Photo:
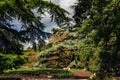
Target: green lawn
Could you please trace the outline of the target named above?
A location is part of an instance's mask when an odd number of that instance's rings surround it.
[[[71,70],[70,68],[70,72],[74,73],[75,72],[88,72],[89,74],[93,74],[91,72],[83,70],[84,69],[76,69],[72,68]]]
[[[47,75],[51,75],[51,74],[55,76],[53,77],[60,78],[69,78],[73,76],[72,73],[73,72],[63,70],[53,69],[42,69],[38,70],[8,70],[4,72],[4,74],[9,75],[9,74],[12,75],[17,75],[15,74],[20,75],[39,75],[43,74]]]

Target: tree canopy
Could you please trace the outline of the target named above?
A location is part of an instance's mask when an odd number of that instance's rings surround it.
[[[47,1],[43,0],[0,0],[0,61],[1,59],[0,66],[0,73],[7,69],[18,68],[18,67],[26,62],[27,62],[27,58],[22,55],[21,54],[23,50],[23,45],[22,43],[30,42],[32,43],[34,48],[36,48],[36,45],[35,40],[38,40],[38,43],[39,47],[43,45],[44,43],[43,37],[44,39],[47,34],[48,36],[51,35],[43,30],[45,27],[41,20],[43,16],[47,11],[51,16],[51,21],[53,21],[60,25],[66,21],[68,21],[68,19],[66,16],[67,13],[68,15],[68,12],[61,8],[59,6]],[[15,20],[17,20],[22,24],[19,26],[11,24],[14,23]],[[20,28],[20,30],[16,30],[19,28]],[[51,27],[50,25],[49,27]]]
[[[42,47],[43,51],[38,55],[39,61],[38,65],[45,64],[46,67],[59,68],[68,67],[66,66],[83,68],[86,67],[89,71],[94,72],[98,71],[96,72],[108,73],[115,72],[116,70],[115,66],[120,64],[120,11],[120,0],[78,0],[78,3],[74,6],[75,13],[73,17],[75,21],[75,25],[73,26],[69,26],[59,29],[54,29],[53,37],[48,45],[43,48]],[[17,53],[21,51],[23,46],[19,43],[29,41],[34,42],[35,39],[42,39],[42,37],[44,37],[45,32],[43,31],[44,25],[41,23],[42,15],[44,15],[44,12],[48,12],[51,16],[51,20],[57,22],[59,25],[64,22],[69,20],[68,19],[65,15],[68,13],[63,9],[58,6],[59,5],[54,5],[53,3],[42,0],[1,0],[0,3],[0,42],[1,48],[0,46],[0,51],[5,53],[9,52],[12,53],[16,52]],[[20,31],[13,29],[11,23],[13,19],[17,19],[22,23]],[[33,12],[34,8],[36,10],[38,14],[41,14],[38,16]],[[2,57],[4,59],[4,55],[1,55]],[[39,41],[42,42],[42,40]]]
[[[75,24],[80,26],[79,31],[79,35],[83,35],[85,37],[80,37],[84,40],[87,40],[87,44],[85,41],[84,44],[85,45],[87,45],[92,48],[91,49],[92,53],[91,52],[87,52],[87,53],[92,55],[87,61],[89,62],[88,67],[89,65],[89,68],[95,69],[95,65],[101,72],[106,72],[115,70],[115,65],[118,65],[120,62],[120,54],[119,56],[120,50],[120,18],[120,10],[119,12],[120,6],[120,1],[118,0],[83,0],[78,0],[79,3],[76,5],[75,9],[75,13],[74,17],[76,22],[77,23]],[[80,53],[83,52],[82,50]],[[84,51],[83,56],[85,53]],[[87,48],[86,51],[88,50]],[[92,63],[92,67],[91,65]]]
[[[54,30],[54,34],[52,39],[54,40],[50,47],[46,50],[41,52],[40,55],[40,59],[43,59],[43,61],[52,57],[54,57],[54,55],[52,55],[46,58],[43,58],[50,54],[55,53],[56,55],[59,54],[59,55],[62,54],[67,55],[64,49],[68,47],[63,47],[60,53],[59,50],[61,49],[56,48],[54,49],[55,46],[59,46],[60,44],[69,46],[69,47],[77,45],[77,50],[72,50],[70,53],[73,58],[69,58],[68,61],[70,63],[64,64],[63,65],[65,66],[74,65],[77,67],[83,68],[86,67],[89,71],[94,72],[99,71],[97,72],[108,73],[115,72],[116,70],[115,66],[118,65],[119,65],[120,61],[120,21],[120,1],[118,0],[78,0],[77,6],[76,4],[74,8],[75,9],[75,13],[73,17],[76,23],[73,27],[68,26],[58,30]],[[66,36],[67,33],[73,35],[72,37]],[[61,56],[57,57],[57,59],[62,60]],[[55,36],[57,35],[61,35],[59,37]],[[64,42],[69,42],[69,44],[68,44]],[[44,63],[50,63],[48,62],[50,61],[46,62]],[[55,62],[54,60],[51,61]],[[55,64],[58,65],[60,64]],[[64,38],[63,36],[64,34]],[[76,40],[77,38],[77,42]],[[62,44],[61,42],[62,40]]]
[[[0,51],[5,53],[9,52],[10,53],[20,53],[23,48],[24,47],[20,44],[23,42],[30,41],[34,44],[34,40],[36,39],[40,40],[42,35],[42,37],[46,37],[43,35],[49,34],[46,32],[45,34],[44,30],[43,32],[44,26],[42,22],[41,23],[42,15],[45,15],[45,12],[48,12],[51,16],[51,21],[54,21],[59,24],[59,25],[65,21],[69,20],[68,19],[65,15],[68,13],[63,9],[61,8],[57,5],[53,4],[53,3],[42,0],[0,0],[0,42],[1,48],[0,46]],[[20,31],[17,30],[12,27],[19,27],[11,24],[14,19],[18,19],[21,24],[21,27]],[[40,15],[36,15],[36,13],[32,10],[36,10],[37,14],[39,14]]]

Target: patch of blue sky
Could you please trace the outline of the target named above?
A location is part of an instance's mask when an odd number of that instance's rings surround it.
[[[69,7],[78,1],[76,0],[47,0],[45,1],[50,1],[58,5],[60,5],[60,7],[64,8],[66,10],[71,14],[67,16],[71,17],[72,17],[72,16],[74,13],[73,9],[72,9]],[[44,31],[47,32],[48,32],[52,33],[52,29],[55,28],[59,28],[59,27],[55,22],[51,22],[50,16],[46,11],[44,16],[43,14],[42,17],[43,17],[41,21],[45,26]],[[12,28],[18,30],[16,31],[20,31],[22,25],[21,24],[16,18],[15,20],[13,20],[12,24],[15,26],[12,26]],[[37,9],[32,9],[32,10],[36,16],[39,16],[41,14],[37,13]]]
[[[47,32],[52,33],[52,29],[55,28],[59,28],[59,26],[55,23],[57,22],[52,22],[50,18],[50,15],[46,12],[45,11],[45,15],[42,15],[43,19],[41,21],[45,26],[44,31]]]
[[[11,26],[11,28],[16,30],[19,31],[21,30],[21,26],[22,26],[21,22],[16,19],[15,19],[10,23],[14,26]]]

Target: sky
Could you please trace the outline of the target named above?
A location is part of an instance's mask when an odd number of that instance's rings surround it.
[[[67,16],[72,17],[73,14],[74,14],[74,12],[73,9],[69,8],[77,2],[77,0],[46,0],[46,1],[50,1],[53,2],[54,4],[58,5],[70,13],[70,15]],[[45,32],[49,32],[52,33],[52,31],[51,31],[53,28],[59,28],[59,26],[55,22],[51,22],[50,15],[48,13],[45,13],[47,15],[43,16],[44,18],[41,20],[42,23],[44,23],[45,26],[47,27],[44,29]],[[20,22],[18,20],[13,20],[13,23],[12,24],[15,25],[15,26],[13,26],[14,29],[17,29],[18,31],[20,30],[20,27],[21,25]],[[16,26],[18,26],[16,27]],[[35,10],[34,10],[35,11]],[[18,27],[19,26],[19,27]]]
[[[57,5],[58,5],[62,8],[69,12],[71,14],[67,16],[71,17],[72,17],[72,16],[74,13],[73,9],[69,8],[77,2],[77,0],[47,0],[52,2]],[[44,13],[47,15],[43,16],[44,18],[41,20],[42,24],[43,22],[46,27],[44,30],[45,32],[49,32],[52,33],[51,29],[52,30],[54,28],[59,28],[59,27],[55,22],[51,22],[50,15],[48,13]],[[14,29],[17,29],[19,31],[20,30],[20,26],[21,26],[20,22],[16,20],[14,20],[13,24],[15,25]],[[28,47],[29,47],[33,46],[29,43],[25,43],[28,45],[23,47],[26,49]],[[17,26],[17,27],[16,28],[16,26]],[[19,27],[18,28],[18,26],[19,26]]]
[[[50,1],[58,5],[70,13],[69,17],[72,17],[73,13],[74,15],[74,10],[70,8],[70,7],[76,3],[78,1],[76,0],[47,0]],[[41,21],[45,24],[46,28],[45,29],[46,32],[51,32],[52,28],[58,28],[59,27],[55,22],[51,22],[50,20],[50,16],[47,12],[46,15]]]

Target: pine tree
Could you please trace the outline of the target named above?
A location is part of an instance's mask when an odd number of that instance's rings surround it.
[[[53,4],[53,3],[41,0],[9,0],[1,0],[0,3],[0,40],[1,44],[0,51],[5,53],[9,52],[10,53],[16,52],[17,54],[17,50],[19,52],[21,52],[22,48],[22,45],[20,43],[28,41],[34,42],[35,39],[41,39],[41,36],[45,37],[44,35],[48,34],[43,31],[44,26],[41,22],[40,20],[42,19],[41,15],[44,15],[46,11],[47,12],[51,15],[51,20],[56,22],[60,25],[62,23],[63,23],[69,19],[65,16],[67,12],[63,9],[61,8],[57,5]],[[19,32],[11,27],[16,25],[11,25],[11,23],[13,20],[14,19],[20,20],[18,21],[21,22],[21,28]],[[35,9],[38,14],[39,14],[38,16],[31,10]],[[16,27],[18,27],[17,25]],[[14,47],[15,46],[17,47]]]
[[[42,15],[45,15],[45,12],[48,12],[51,16],[51,21],[53,21],[57,23],[59,26],[61,23],[65,23],[63,22],[68,21],[68,19],[65,15],[69,13],[65,11],[65,10],[61,8],[57,5],[53,4],[53,3],[42,0],[0,0],[0,53],[0,72],[3,72],[3,70],[10,69],[15,67],[16,68],[27,61],[26,60],[23,56],[22,58],[21,55],[23,49],[23,45],[21,43],[31,42],[34,43],[36,39],[38,40],[40,44],[43,43],[42,38],[40,37],[45,37],[46,34],[50,34],[48,33],[43,31],[44,26],[42,22],[41,23]],[[21,28],[19,31],[13,28],[13,26],[15,27],[19,27],[15,25],[10,24],[15,20],[13,19],[17,19],[21,24]],[[36,10],[37,14],[39,14],[40,15],[36,15],[36,13],[32,11],[35,10]],[[36,46],[35,43],[34,46]],[[5,54],[6,53],[8,54]],[[12,54],[14,55],[11,55]]]

